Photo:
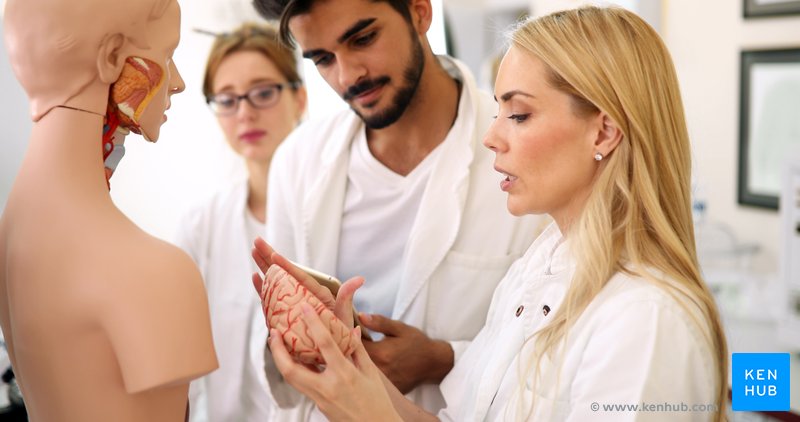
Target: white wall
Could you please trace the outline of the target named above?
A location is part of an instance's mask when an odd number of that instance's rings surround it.
[[[4,45],[0,43],[0,191],[0,209],[4,208],[15,176],[19,168],[25,149],[26,143],[30,133],[31,125],[28,115],[26,95],[17,82],[10,67]],[[4,26],[0,21],[0,34]]]
[[[456,57],[467,65],[472,71],[480,88],[491,92],[494,88],[493,67],[494,61],[500,58],[506,46],[504,34],[517,20],[520,13],[526,13],[529,9],[528,0],[445,0],[444,4]]]
[[[727,0],[671,0],[664,3],[664,38],[673,55],[680,80],[695,157],[695,171],[697,183],[706,191],[709,218],[723,222],[730,226],[742,241],[758,243],[763,249],[754,262],[754,269],[772,274],[778,271],[781,223],[777,212],[738,205],[736,197],[737,188],[739,107],[739,56],[742,49],[765,48],[800,47],[800,16],[747,19],[742,18],[742,2]]]
[[[162,128],[159,141],[155,144],[146,143],[140,136],[132,135],[125,142],[126,153],[111,182],[112,188],[111,195],[117,206],[146,231],[165,239],[171,238],[178,222],[187,209],[207,197],[223,184],[243,173],[240,161],[228,148],[213,115],[207,108],[202,95],[202,76],[212,37],[192,32],[193,27],[218,32],[228,30],[247,20],[259,19],[251,5],[251,0],[181,0],[182,10],[181,42],[174,59],[186,83],[186,92],[173,97],[172,106],[167,113],[169,120]],[[0,159],[0,205],[4,206],[13,180],[23,156],[31,126],[27,111],[27,100],[8,66],[6,54],[0,50],[0,138],[4,143]],[[347,107],[320,77],[310,61],[304,60],[304,73],[309,92],[309,118]],[[437,16],[428,35],[434,51],[440,53],[444,51],[444,34],[442,21],[441,0],[432,0]]]
[[[644,19],[660,33],[662,5],[669,0],[530,0],[531,10],[533,16],[542,16],[560,10],[578,7],[585,4],[592,4],[600,6],[614,5],[619,6],[635,12]]]

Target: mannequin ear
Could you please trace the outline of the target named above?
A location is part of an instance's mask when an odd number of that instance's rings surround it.
[[[609,116],[605,112],[601,112],[599,116],[600,121],[600,125],[594,144],[594,151],[600,153],[604,156],[609,156],[622,140],[623,136],[623,133],[618,124]]]
[[[119,78],[126,60],[126,55],[121,53],[125,45],[126,39],[123,34],[117,33],[106,36],[101,44],[98,54],[97,61],[97,65],[99,77],[102,82],[108,84],[112,84]]]
[[[429,29],[432,23],[432,9],[431,0],[411,0],[409,3],[409,9],[413,25],[419,35],[425,35]]]

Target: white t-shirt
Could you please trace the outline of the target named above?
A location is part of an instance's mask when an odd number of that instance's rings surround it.
[[[255,217],[250,209],[246,207],[246,222],[245,220],[246,228],[246,232],[249,237],[248,238],[253,240],[257,237],[263,237],[266,230],[266,224],[261,222]]]
[[[342,282],[356,275],[365,276],[365,284],[355,293],[354,306],[361,312],[381,314],[388,317],[392,316],[402,270],[404,252],[423,194],[441,147],[441,143],[432,151],[405,177],[392,171],[376,159],[369,150],[365,130],[360,130],[351,144],[347,187],[342,219],[337,270]]]
[[[271,408],[271,403],[263,403],[263,392],[269,390],[265,377],[251,373],[251,368],[263,368],[263,353],[250,353],[248,357],[251,365],[245,365],[242,377],[243,390],[241,400],[244,410],[252,413],[253,420],[264,416],[264,408]],[[263,236],[266,230],[266,224],[259,221],[245,205],[245,226],[249,247],[255,238]],[[254,351],[264,350],[264,333],[266,329],[261,318],[256,318],[256,322],[251,328],[249,336],[249,350]],[[260,305],[255,313],[262,314]],[[259,271],[254,264],[253,272]],[[267,420],[271,415],[267,412]],[[258,411],[248,409],[259,409]]]

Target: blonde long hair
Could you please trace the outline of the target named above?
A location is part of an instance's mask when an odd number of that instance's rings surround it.
[[[677,78],[669,53],[657,33],[637,15],[620,8],[585,7],[556,13],[520,24],[509,36],[513,45],[543,61],[550,70],[550,84],[571,96],[576,114],[604,110],[619,126],[624,137],[615,150],[607,157],[581,215],[571,226],[567,235],[576,258],[577,268],[562,305],[549,324],[533,337],[536,352],[527,369],[538,368],[543,356],[552,352],[565,340],[572,325],[614,274],[621,271],[641,276],[664,289],[682,305],[692,302],[700,311],[702,321],[695,321],[706,336],[710,350],[717,354],[717,420],[723,420],[727,398],[727,347],[719,314],[712,294],[702,279],[697,262],[690,199],[691,160],[689,141]]]

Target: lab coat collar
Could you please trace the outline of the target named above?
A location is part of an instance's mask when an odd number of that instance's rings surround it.
[[[319,176],[303,200],[305,204],[303,219],[305,230],[309,235],[304,237],[306,254],[309,263],[315,268],[334,275],[337,269],[339,240],[340,236],[342,215],[347,184],[347,172],[349,165],[349,147],[357,132],[364,129],[363,122],[355,113],[349,112],[333,129],[323,150]]]
[[[482,134],[477,130],[478,94],[475,82],[464,65],[456,60],[445,56],[440,56],[439,60],[448,72],[462,82],[461,95],[458,107],[458,117],[442,145],[443,149],[432,172],[421,201],[417,215],[405,249],[402,275],[393,314],[393,319],[402,319],[416,297],[441,263],[455,242],[459,229],[469,187],[470,166],[475,156],[475,148],[481,147],[480,142]]]

